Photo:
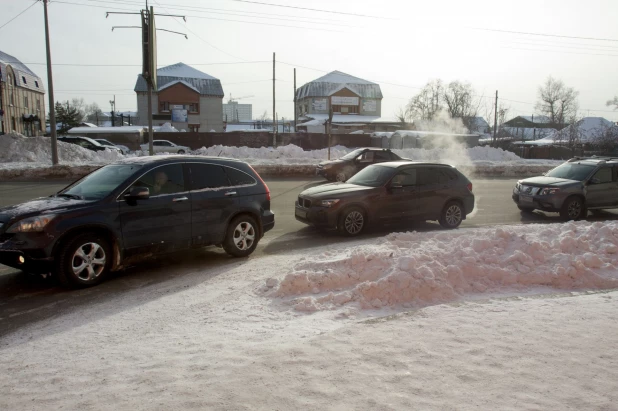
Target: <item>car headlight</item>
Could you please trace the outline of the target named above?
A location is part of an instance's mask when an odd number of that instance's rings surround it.
[[[555,194],[561,190],[557,188],[545,188],[541,190],[540,194],[543,195],[551,195]]]
[[[337,204],[340,200],[338,199],[329,199],[327,200],[323,200],[321,201],[321,205],[324,207],[331,207]]]
[[[41,232],[56,216],[52,214],[51,214],[27,218],[19,221],[12,225],[7,229],[7,233],[14,233],[37,232]]]

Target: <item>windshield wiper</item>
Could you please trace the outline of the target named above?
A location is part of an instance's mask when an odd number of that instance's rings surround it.
[[[81,196],[72,194],[64,193],[59,193],[61,194],[56,194],[56,197],[63,197],[71,199],[81,200],[84,198]]]

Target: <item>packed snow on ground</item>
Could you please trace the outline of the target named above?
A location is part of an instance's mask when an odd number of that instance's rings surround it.
[[[128,272],[115,280],[96,301],[12,332],[5,329],[0,340],[0,409],[218,409],[353,409],[357,410],[398,409],[474,410],[484,409],[614,409],[618,399],[618,328],[615,320],[618,315],[618,223],[577,223],[462,229],[448,232],[400,233],[377,239],[343,242],[311,249],[293,249],[279,254],[229,260],[221,256],[216,268],[200,259],[182,266],[163,261],[142,272]],[[68,292],[65,298],[95,298],[99,289]],[[131,275],[154,276],[152,283],[132,282]],[[270,231],[259,246],[267,248],[274,240]],[[0,324],[7,315],[17,318],[21,312],[0,314]],[[39,292],[28,298],[44,298]]]
[[[10,168],[12,166],[20,166],[14,163],[26,163],[23,167],[45,167],[52,164],[51,157],[51,139],[47,137],[26,137],[18,133],[9,133],[0,136],[0,167]],[[67,165],[106,164],[124,158],[124,156],[115,150],[106,150],[97,152],[86,149],[77,145],[58,141],[58,154],[60,162]]]

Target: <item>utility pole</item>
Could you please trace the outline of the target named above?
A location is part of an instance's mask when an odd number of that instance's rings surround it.
[[[273,52],[273,147],[276,147],[277,135],[276,114],[276,109],[275,90],[276,92],[275,85],[275,52]]]
[[[44,8],[45,32],[46,45],[47,65],[48,86],[49,90],[50,124],[52,159],[52,164],[56,166],[59,162],[58,156],[56,123],[55,110],[53,86],[52,68],[49,33],[48,14],[47,4],[49,0],[43,0]]]
[[[493,138],[494,146],[496,145],[497,135],[497,125],[498,105],[498,90],[496,90],[495,105],[494,124],[494,129]]]
[[[296,132],[297,120],[297,98],[296,79],[296,68],[294,68],[294,132]]]
[[[111,110],[111,119],[112,127],[115,127],[115,96],[114,94],[114,99],[109,101],[110,102]]]
[[[331,158],[331,143],[332,145],[331,136],[332,123],[333,115],[333,111],[332,104],[329,104],[329,108],[328,129],[328,160],[332,159]]]
[[[531,119],[532,117],[533,129],[533,140],[536,140],[536,128],[534,124],[534,115],[533,113]]]

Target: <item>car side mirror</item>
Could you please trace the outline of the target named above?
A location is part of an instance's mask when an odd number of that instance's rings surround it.
[[[132,201],[149,199],[148,198],[150,197],[150,193],[149,188],[145,187],[135,187],[131,188],[130,192],[124,195],[124,199]]]

